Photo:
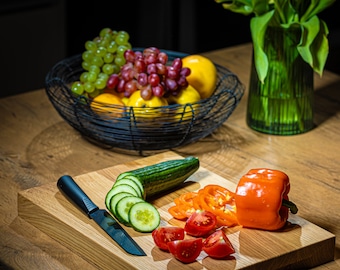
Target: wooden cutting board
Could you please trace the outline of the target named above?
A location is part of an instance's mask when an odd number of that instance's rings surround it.
[[[196,263],[183,264],[175,259],[168,253],[159,250],[154,244],[150,233],[139,233],[128,227],[124,227],[127,231],[143,249],[147,255],[142,257],[130,255],[120,248],[95,222],[91,220],[61,194],[54,182],[46,185],[25,190],[18,194],[18,215],[27,221],[101,269],[158,269],[205,269],[283,269],[310,268],[330,261],[334,259],[335,236],[327,231],[305,220],[297,215],[291,215],[289,219],[290,225],[280,232],[272,232],[249,229],[244,229],[239,226],[228,229],[228,236],[236,251],[232,260],[215,260],[208,257],[202,252]],[[73,177],[78,184],[99,208],[105,208],[104,197],[112,186],[117,176],[122,172],[140,167],[157,163],[166,160],[183,158],[172,152],[165,152],[128,163]],[[175,225],[184,226],[183,222],[172,219],[167,210],[173,203],[173,199],[185,192],[198,190],[208,184],[219,184],[235,192],[235,184],[202,167],[188,179],[186,184],[177,190],[152,201],[159,210],[162,220],[162,225]]]

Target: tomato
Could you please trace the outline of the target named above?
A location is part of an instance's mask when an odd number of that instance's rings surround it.
[[[196,210],[187,220],[184,229],[187,233],[187,234],[198,237],[206,235],[214,229],[216,225],[217,221],[216,216],[212,213],[208,211],[204,210]]]
[[[212,234],[205,239],[203,243],[203,249],[209,256],[213,258],[220,259],[228,256],[231,254],[235,253],[235,251],[232,245],[227,236],[223,230],[217,230]]]
[[[171,254],[178,260],[184,263],[190,263],[195,261],[200,254],[202,250],[203,244],[202,238],[191,238],[193,239],[177,240],[169,242],[168,243],[168,247]]]
[[[185,235],[184,229],[179,227],[159,227],[153,231],[152,234],[153,239],[157,247],[158,247],[163,250],[168,251],[168,247],[167,243],[171,241],[179,240],[183,240]]]

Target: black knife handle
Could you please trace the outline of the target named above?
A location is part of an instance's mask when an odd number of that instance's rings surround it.
[[[65,176],[60,177],[57,183],[58,188],[71,200],[79,207],[90,217],[90,213],[98,209],[98,206],[94,204],[91,200],[78,185],[71,176],[67,175],[63,175]]]

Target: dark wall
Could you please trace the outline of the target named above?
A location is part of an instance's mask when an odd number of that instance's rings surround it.
[[[106,27],[110,27],[116,30],[123,30],[128,31],[131,37],[132,46],[139,47],[156,46],[160,48],[193,53],[206,51],[250,41],[249,22],[250,18],[242,15],[233,13],[226,10],[212,0],[140,0],[131,1],[104,1],[107,5],[104,11],[101,5],[94,5],[89,8],[85,5],[78,6],[71,2],[67,3],[68,20],[67,35],[69,43],[68,52],[71,55],[83,50],[83,45],[86,40],[96,36],[101,28]],[[77,13],[83,15],[79,20],[74,17]]]
[[[77,5],[70,1],[67,4],[67,24],[68,56],[82,51],[84,42],[96,36],[101,28],[108,27],[117,30],[124,30],[130,33],[132,45],[136,47],[156,46],[160,48],[191,53],[196,53],[208,51],[239,44],[251,41],[250,29],[249,25],[251,17],[238,14],[225,9],[213,0],[150,0],[116,1],[101,1],[102,4],[88,5]],[[340,26],[337,13],[340,8],[340,1],[338,0],[330,7],[318,15],[326,22],[330,31],[329,37],[330,53],[325,68],[340,74]],[[76,18],[75,14],[80,14],[80,19]]]

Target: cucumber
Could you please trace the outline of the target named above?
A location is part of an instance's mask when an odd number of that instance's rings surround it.
[[[141,183],[144,189],[144,198],[152,197],[161,193],[167,190],[174,188],[179,185],[183,183],[186,179],[199,169],[199,159],[195,157],[190,156],[182,159],[170,160],[147,166],[137,169],[122,173],[118,176],[116,181],[127,178],[132,179]]]
[[[108,210],[110,210],[112,213],[110,203],[111,199],[114,195],[122,192],[126,192],[130,193],[134,196],[138,197],[138,194],[136,190],[132,187],[129,185],[123,184],[116,186],[114,185],[111,189],[106,195],[105,200],[105,204]]]
[[[142,232],[151,232],[156,229],[159,225],[161,220],[160,215],[158,211],[153,205],[149,203],[144,201],[145,202],[138,202],[132,205],[130,209],[128,214],[129,220],[130,225],[137,231]]]
[[[116,205],[120,199],[122,199],[124,197],[128,196],[132,196],[132,194],[127,192],[122,192],[118,193],[112,196],[111,200],[110,201],[110,210],[112,214],[116,217],[117,217],[116,210],[115,212],[116,206]]]
[[[144,188],[140,181],[138,180],[135,179],[137,178],[131,178],[127,176],[126,177],[118,179],[117,177],[117,179],[115,183],[115,184],[119,182],[124,179],[128,179],[135,182],[136,183],[143,194],[144,197]]]
[[[117,203],[115,207],[116,216],[119,221],[124,224],[128,226],[130,226],[129,215],[129,211],[131,207],[135,204],[139,202],[145,202],[142,198],[135,196],[127,196],[122,198],[117,202]]]
[[[122,178],[122,179],[119,180],[121,181],[116,181],[114,185],[114,186],[118,186],[124,184],[129,185],[133,188],[134,188],[136,192],[137,192],[139,197],[143,197],[144,192],[143,188],[141,189],[139,185],[136,182],[136,181],[126,178]]]

